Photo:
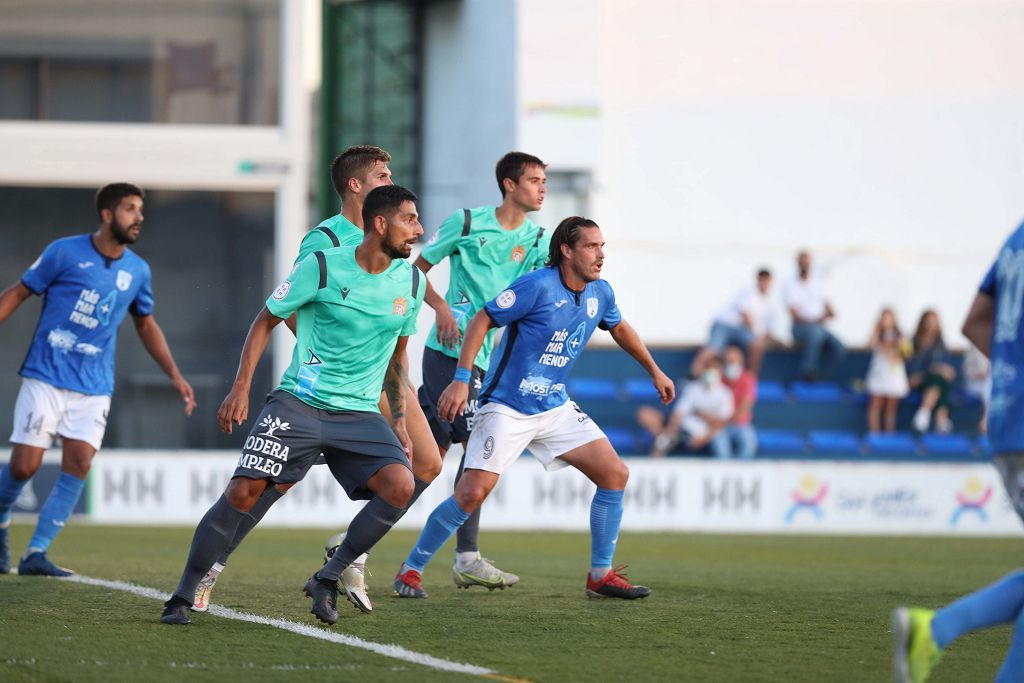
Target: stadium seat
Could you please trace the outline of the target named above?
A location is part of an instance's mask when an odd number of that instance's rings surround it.
[[[799,403],[842,403],[845,398],[845,393],[837,384],[830,382],[807,382],[797,381],[790,386],[793,399]]]
[[[757,401],[763,403],[785,403],[789,401],[789,394],[782,382],[771,380],[759,380],[757,390]]]
[[[796,430],[776,429],[757,429],[758,445],[758,455],[779,455],[802,456],[806,454],[806,445],[802,436]]]
[[[809,445],[813,454],[822,455],[859,455],[862,451],[862,446],[860,440],[856,434],[852,432],[837,430],[812,430],[808,436]]]
[[[885,433],[877,434],[870,434],[864,439],[868,454],[892,456],[913,456],[919,454],[919,445],[910,433],[902,432],[896,432],[889,434]]]
[[[616,427],[602,428],[602,430],[618,453],[622,455],[639,454],[638,441],[632,431],[628,429]]]
[[[963,434],[948,434],[944,435],[928,433],[921,436],[921,442],[928,455],[973,456],[978,449],[976,445],[970,438]]]
[[[617,385],[613,380],[601,378],[577,378],[569,381],[568,385],[570,398],[578,400],[617,400],[619,397]]]
[[[624,383],[626,395],[630,401],[645,403],[655,403],[660,402],[659,396],[650,378],[627,378]]]

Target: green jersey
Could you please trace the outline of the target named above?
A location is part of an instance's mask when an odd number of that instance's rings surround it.
[[[278,386],[313,407],[327,410],[377,411],[385,373],[399,337],[415,333],[417,316],[426,291],[421,272],[405,260],[397,259],[381,274],[369,274],[355,260],[355,247],[348,246],[318,251],[303,259],[267,300],[266,305],[272,315],[285,319],[296,312],[296,344],[291,363]]]
[[[549,253],[550,234],[528,218],[515,230],[505,230],[496,218],[495,207],[480,207],[472,210],[459,210],[446,219],[421,252],[421,256],[434,266],[446,257],[450,259],[450,281],[445,298],[463,334],[470,319],[486,304],[520,276],[544,265]],[[495,330],[490,330],[475,360],[475,365],[487,371],[494,344]],[[426,346],[454,358],[459,358],[460,347],[446,348],[437,341],[436,324],[427,339]],[[469,222],[466,221],[466,211],[469,211]]]
[[[340,213],[323,221],[315,228],[307,233],[300,243],[299,253],[294,263],[296,265],[306,257],[316,251],[322,251],[340,246],[358,246],[362,241],[364,234],[362,229],[355,225]]]

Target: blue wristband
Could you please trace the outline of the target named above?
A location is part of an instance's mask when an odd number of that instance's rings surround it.
[[[453,377],[453,381],[460,382],[468,384],[472,376],[472,371],[469,369],[461,367],[457,367]]]

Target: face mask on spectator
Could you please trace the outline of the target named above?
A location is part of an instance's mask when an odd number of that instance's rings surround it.
[[[703,374],[703,380],[706,385],[710,387],[716,386],[721,382],[720,370],[713,368],[709,368]]]
[[[730,363],[725,365],[724,374],[727,379],[731,381],[738,379],[741,376],[743,368],[739,363]]]

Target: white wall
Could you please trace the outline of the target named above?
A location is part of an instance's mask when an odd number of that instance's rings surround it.
[[[553,167],[594,164],[593,217],[603,226],[609,245],[607,276],[615,287],[624,312],[650,341],[670,343],[703,341],[711,314],[764,264],[788,278],[795,249],[809,247],[828,271],[840,337],[862,345],[882,304],[894,304],[906,331],[924,306],[937,306],[953,341],[977,284],[999,244],[1024,214],[1020,190],[1024,174],[1024,47],[1024,3],[987,1],[644,0],[519,0],[519,145],[551,160]]]

